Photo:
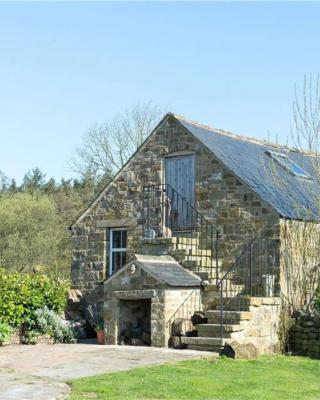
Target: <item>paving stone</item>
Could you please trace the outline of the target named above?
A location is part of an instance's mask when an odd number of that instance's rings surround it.
[[[0,400],[59,400],[66,399],[70,390],[69,386],[63,382],[68,380],[105,373],[122,371],[137,367],[159,364],[172,361],[177,361],[204,357],[212,357],[212,353],[204,351],[182,350],[177,350],[162,348],[126,346],[103,346],[86,342],[77,344],[63,344],[51,345],[41,344],[33,346],[13,345],[0,348]]]

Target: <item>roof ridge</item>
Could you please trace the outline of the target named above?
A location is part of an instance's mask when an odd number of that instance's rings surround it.
[[[205,124],[200,123],[197,121],[192,120],[181,115],[173,113],[168,113],[167,115],[186,122],[204,129],[207,130],[236,139],[256,144],[262,146],[267,146],[277,148],[275,149],[290,151],[297,153],[306,154],[310,156],[319,156],[313,152],[305,150],[298,149],[294,147],[291,147],[287,145],[270,142],[264,139],[260,139],[243,135],[233,133],[220,128],[216,128]]]

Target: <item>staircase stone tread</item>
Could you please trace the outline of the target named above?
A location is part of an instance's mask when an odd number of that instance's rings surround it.
[[[221,325],[219,324],[210,324],[206,323],[208,324],[198,324],[195,326],[196,330],[203,331],[213,331],[220,330]],[[243,330],[245,327],[245,326],[238,324],[223,324],[224,331],[229,332],[234,332]]]
[[[230,317],[234,318],[235,317],[239,317],[239,320],[249,320],[252,318],[253,314],[252,312],[248,311],[236,311],[230,310],[226,313],[225,312],[224,317]],[[204,313],[207,318],[211,318],[218,317],[220,318],[221,314],[220,310],[208,310]]]
[[[211,352],[212,355],[210,357],[218,358],[220,355],[220,350],[219,348],[217,352],[217,347],[215,346],[205,345],[199,344],[201,345],[190,345],[191,344],[187,345],[187,347],[189,350],[202,351],[206,351]]]
[[[215,346],[224,346],[225,342],[225,340],[218,337],[181,337],[181,342],[185,344],[192,344],[199,345],[199,344]]]

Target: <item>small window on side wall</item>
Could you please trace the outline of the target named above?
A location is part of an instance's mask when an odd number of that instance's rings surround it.
[[[126,264],[127,248],[127,230],[120,228],[114,228],[110,230],[110,236],[109,241],[110,239],[109,256],[109,276],[110,276],[117,271],[124,265]]]

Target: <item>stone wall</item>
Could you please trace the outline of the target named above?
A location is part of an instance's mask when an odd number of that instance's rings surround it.
[[[291,342],[292,350],[295,354],[308,356],[314,358],[320,358],[320,318],[319,313],[316,317],[298,318],[294,324],[291,329]]]
[[[316,289],[319,278],[320,252],[319,254],[320,240],[320,225],[314,223],[291,220],[281,220],[280,223],[280,281],[281,295],[284,301],[284,306],[289,308],[289,313],[303,308],[311,299]]]
[[[116,177],[114,180],[75,224],[72,229],[73,233],[73,247],[72,280],[74,286],[80,288],[85,295],[94,292],[99,282],[107,277],[108,249],[109,231],[103,224],[104,221],[130,218],[130,223],[128,227],[128,247],[130,253],[137,253],[140,249],[139,239],[142,235],[142,205],[141,192],[144,185],[161,183],[163,175],[164,156],[186,151],[195,153],[196,183],[196,207],[208,218],[219,227],[223,234],[220,247],[220,255],[225,266],[230,264],[243,246],[254,236],[279,237],[279,219],[277,214],[265,203],[246,185],[242,182],[212,155],[203,144],[194,139],[188,131],[172,118],[168,118],[154,133]],[[93,301],[99,300],[97,296],[92,296]]]

